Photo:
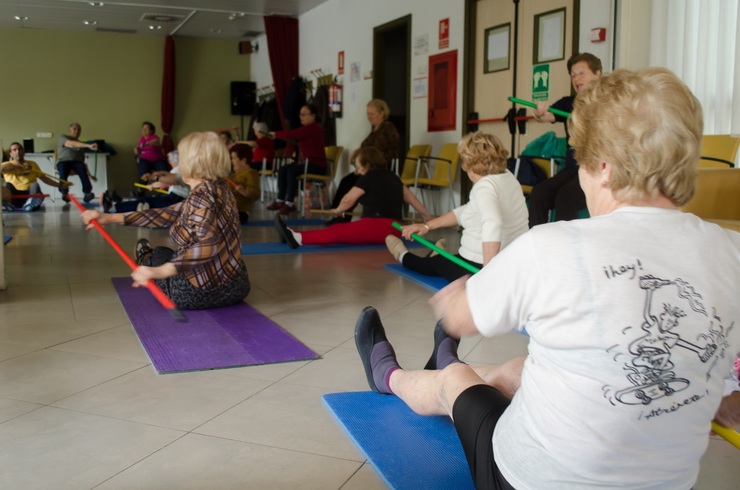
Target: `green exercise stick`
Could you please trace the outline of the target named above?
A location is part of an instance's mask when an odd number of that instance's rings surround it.
[[[474,274],[480,271],[479,269],[472,265],[451,254],[445,250],[438,247],[434,244],[414,233],[411,235],[414,240],[436,252],[461,267]],[[393,222],[392,226],[402,232],[402,225],[397,222]]]
[[[512,102],[534,108],[538,108],[536,103],[520,99],[513,97],[509,97],[508,100]],[[569,118],[571,114],[567,112],[549,107],[547,111],[557,115],[567,118]]]

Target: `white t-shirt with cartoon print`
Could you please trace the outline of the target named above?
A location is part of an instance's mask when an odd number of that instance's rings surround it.
[[[581,488],[690,489],[697,479],[700,458],[707,446],[711,422],[721,399],[725,378],[740,347],[740,304],[736,301],[740,276],[740,235],[679,211],[641,207],[624,207],[604,216],[540,226],[520,237],[467,283],[467,295],[476,327],[485,337],[523,328],[531,336],[520,388],[495,429],[493,440],[495,458],[503,475],[516,489],[577,489]]]

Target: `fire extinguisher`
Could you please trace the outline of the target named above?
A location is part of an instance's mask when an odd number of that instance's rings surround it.
[[[333,82],[329,87],[329,106],[332,113],[337,117],[342,117],[342,86]]]

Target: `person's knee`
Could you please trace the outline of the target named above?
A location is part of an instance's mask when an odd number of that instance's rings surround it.
[[[471,386],[478,384],[486,384],[475,372],[471,367],[464,363],[460,362],[455,362],[447,366],[439,372],[438,396],[448,404],[448,408],[452,408],[454,402],[460,394]]]

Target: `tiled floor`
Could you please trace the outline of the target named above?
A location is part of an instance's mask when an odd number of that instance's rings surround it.
[[[403,364],[410,367],[422,366],[431,350],[433,321],[426,290],[381,268],[392,259],[386,251],[246,256],[253,288],[248,301],[322,356],[320,360],[194,373],[157,375],[132,330],[110,282],[111,277],[128,275],[127,267],[96,231],[85,232],[77,212],[49,203],[45,212],[26,214],[4,214],[5,234],[15,237],[4,249],[8,289],[0,292],[0,489],[310,489],[381,489],[385,485],[321,403],[322,393],[368,390],[353,340],[354,323],[363,306],[377,306]],[[712,438],[696,489],[740,489],[740,453],[722,440]],[[526,340],[516,334],[497,339],[465,338],[459,351],[470,363],[497,362],[524,352]],[[109,226],[109,232],[128,251],[140,237],[148,237],[156,244],[167,240],[166,232]],[[244,242],[277,241],[277,235],[272,228],[244,227]],[[457,235],[448,235],[449,247],[456,247]],[[258,208],[253,219],[271,217]]]

